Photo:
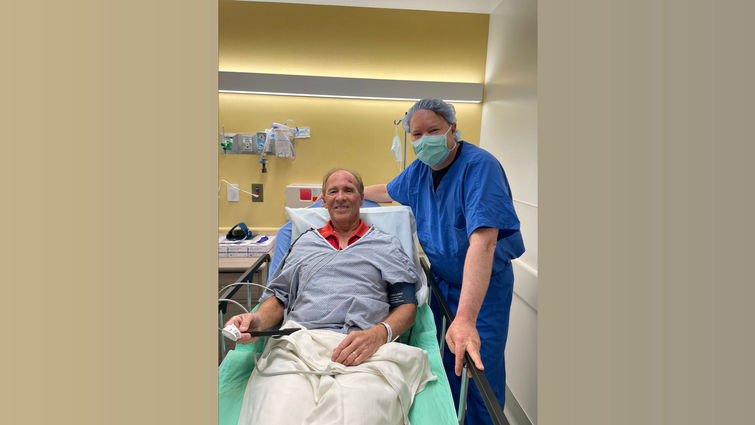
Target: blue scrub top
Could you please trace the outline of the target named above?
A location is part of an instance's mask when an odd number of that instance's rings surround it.
[[[387,185],[388,194],[393,200],[411,207],[416,218],[419,240],[430,261],[433,272],[447,282],[462,285],[464,263],[471,233],[479,227],[499,228],[492,272],[493,278],[510,267],[510,260],[523,254],[524,246],[519,229],[520,224],[513,206],[511,191],[502,166],[493,155],[476,146],[461,141],[464,145],[440,182],[437,189],[433,188],[432,169],[417,159]]]

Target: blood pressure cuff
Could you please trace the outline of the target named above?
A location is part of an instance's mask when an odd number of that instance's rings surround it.
[[[392,308],[405,304],[418,304],[415,291],[415,284],[413,283],[400,282],[389,285],[388,292],[388,298],[391,309]]]

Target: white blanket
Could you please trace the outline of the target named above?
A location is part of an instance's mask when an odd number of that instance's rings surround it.
[[[302,330],[285,337],[270,339],[246,387],[238,425],[265,424],[297,425],[312,424],[409,425],[408,412],[415,395],[423,390],[426,383],[437,378],[431,374],[426,351],[400,343],[383,344],[377,352],[361,365],[350,367],[330,361],[331,352],[345,336],[336,332],[321,330]],[[292,371],[326,372],[322,375],[299,373],[272,376],[271,373]],[[289,321],[283,327],[298,327],[295,322]]]

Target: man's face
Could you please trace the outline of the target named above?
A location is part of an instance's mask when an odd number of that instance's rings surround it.
[[[329,212],[331,219],[335,221],[356,221],[359,217],[359,209],[363,202],[364,198],[359,192],[355,182],[355,178],[349,173],[340,169],[328,178],[325,191],[323,198],[323,203]]]

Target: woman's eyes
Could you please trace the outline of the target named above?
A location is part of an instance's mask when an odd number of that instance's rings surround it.
[[[440,130],[440,128],[430,128],[427,133],[430,134],[435,134],[439,132]],[[422,137],[423,133],[419,132],[413,132],[412,134],[412,138],[415,139]]]

